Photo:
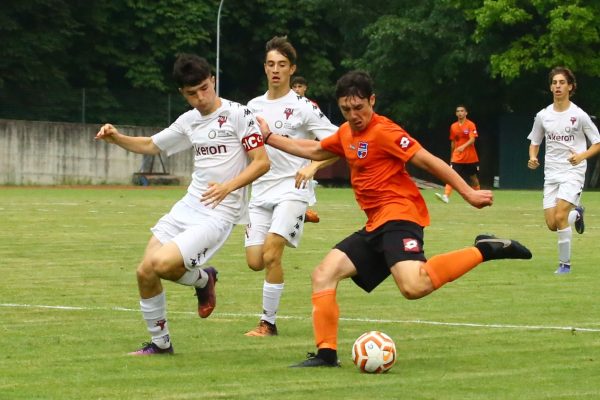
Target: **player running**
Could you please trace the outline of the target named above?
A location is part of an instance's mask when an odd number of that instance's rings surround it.
[[[336,87],[336,100],[346,121],[335,134],[319,142],[308,140],[292,140],[269,132],[266,122],[258,117],[266,144],[296,155],[317,160],[324,160],[336,156],[345,157],[351,171],[351,181],[356,200],[367,216],[366,226],[340,242],[329,252],[312,273],[313,326],[317,353],[309,353],[309,357],[294,367],[335,367],[339,365],[337,357],[337,338],[340,311],[336,300],[336,291],[340,280],[350,278],[365,291],[370,292],[391,274],[403,296],[408,299],[417,299],[425,296],[463,275],[484,261],[499,259],[528,259],[532,257],[530,251],[518,242],[486,235],[477,235],[474,246],[434,256],[427,260],[424,254],[424,227],[429,225],[429,215],[425,202],[406,169],[406,163],[411,163],[451,185],[469,203],[478,208],[492,205],[493,197],[490,190],[474,190],[447,164],[427,151],[413,138],[394,122],[374,112],[375,97],[370,76],[363,71],[352,71],[339,78]]]
[[[266,270],[263,285],[262,315],[257,327],[249,331],[244,335],[261,337],[277,335],[276,316],[284,288],[284,276],[282,264],[283,253],[286,246],[295,248],[299,245],[303,232],[307,207],[315,202],[314,188],[311,181],[317,170],[333,163],[336,159],[311,163],[306,159],[288,154],[271,147],[266,147],[272,167],[269,172],[253,182],[251,199],[249,207],[250,223],[247,227],[245,245],[248,266],[255,271]],[[264,69],[268,83],[268,89],[266,93],[251,100],[248,104],[249,109],[266,120],[275,132],[293,139],[322,139],[334,133],[337,129],[320,110],[307,99],[296,94],[290,87],[290,79],[296,69],[296,51],[286,37],[273,37],[266,45]]]
[[[161,218],[151,230],[153,234],[148,243],[143,258],[136,271],[140,298],[140,307],[152,340],[130,355],[173,354],[166,313],[166,299],[162,279],[195,288],[198,299],[198,312],[201,318],[209,317],[216,305],[215,286],[218,271],[212,267],[201,268],[222,247],[236,223],[243,222],[247,204],[247,185],[269,170],[269,160],[254,116],[245,106],[217,97],[215,90],[215,79],[206,60],[197,56],[182,54],[175,61],[173,75],[180,92],[193,109],[183,114],[167,128],[151,137],[132,137],[121,134],[111,123],[103,125],[95,138],[118,146],[135,153],[156,154],[163,150],[169,155],[192,148],[194,155],[194,168],[187,194],[173,206],[170,212]]]
[[[571,270],[572,224],[580,235],[584,232],[584,208],[580,203],[584,184],[588,158],[600,153],[600,138],[599,131],[586,112],[570,101],[577,87],[575,75],[568,68],[556,67],[549,74],[550,90],[553,96],[553,103],[540,111],[535,118],[532,130],[528,137],[530,141],[528,167],[533,170],[539,167],[538,155],[541,143],[545,140],[545,155],[543,201],[544,216],[548,229],[558,233],[558,243],[559,263],[555,274],[568,274]],[[591,147],[587,147],[586,139],[590,141]]]

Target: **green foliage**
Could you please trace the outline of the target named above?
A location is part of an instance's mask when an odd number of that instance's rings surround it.
[[[478,24],[473,36],[475,41],[490,49],[491,76],[498,76],[509,82],[527,72],[546,70],[555,65],[566,65],[579,73],[594,76],[600,75],[600,60],[597,56],[600,48],[600,28],[597,21],[600,7],[597,1],[579,1],[566,3],[558,0],[541,0],[535,1],[500,0],[496,1],[485,1],[481,7],[473,11],[472,16]]]

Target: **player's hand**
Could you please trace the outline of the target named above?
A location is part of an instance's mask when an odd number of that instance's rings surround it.
[[[578,154],[572,151],[571,152],[571,156],[567,159],[570,164],[574,166],[578,165],[580,162],[584,160],[584,157],[581,156],[581,154]]]
[[[270,132],[270,128],[268,124],[265,119],[259,116],[256,116],[256,119],[259,125],[259,128],[263,137],[264,137]]]
[[[488,206],[492,206],[493,202],[493,195],[492,191],[488,190],[472,190],[463,196],[466,201],[473,206],[477,208],[482,208]]]
[[[532,158],[528,160],[528,165],[527,163],[528,168],[533,170],[537,169],[540,165],[538,160],[536,159],[538,158]]]
[[[204,192],[200,200],[205,206],[209,206],[215,208],[231,191],[226,184],[222,184],[217,182],[209,182],[209,186],[208,191]]]
[[[109,143],[116,143],[116,141],[115,137],[120,134],[118,130],[111,124],[104,124],[100,129],[96,135],[94,140],[103,140]]]
[[[295,178],[295,188],[302,189],[306,188],[314,176],[316,171],[312,163],[297,171]]]

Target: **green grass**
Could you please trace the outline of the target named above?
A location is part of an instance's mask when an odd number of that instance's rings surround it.
[[[341,311],[339,352],[343,365],[341,369],[291,369],[286,366],[301,360],[308,350],[313,351],[309,272],[335,243],[365,223],[349,189],[320,189],[318,193],[321,223],[307,225],[300,249],[287,249],[284,258],[286,285],[278,322],[280,336],[272,338],[244,338],[243,333],[257,323],[264,274],[249,271],[244,261],[243,227],[237,227],[228,243],[212,261],[219,268],[218,307],[210,318],[202,321],[195,313],[195,298],[192,289],[166,282],[170,326],[176,356],[137,358],[124,355],[149,339],[138,306],[135,268],[150,236],[149,228],[184,193],[184,188],[96,189],[0,188],[0,399],[253,399],[263,397],[277,399],[600,399],[600,298],[599,283],[600,193],[585,192],[586,232],[573,239],[573,272],[567,276],[554,276],[557,260],[556,235],[544,227],[540,191],[496,191],[494,207],[478,210],[469,206],[454,194],[449,205],[436,201],[431,190],[424,192],[432,217],[432,226],[426,229],[426,252],[428,256],[470,245],[477,233],[489,232],[518,239],[533,251],[533,261],[490,261],[420,301],[404,300],[390,278],[371,294],[364,293],[349,281],[342,282],[337,293]],[[389,373],[381,376],[360,374],[350,360],[351,344],[362,332],[374,329],[388,333],[397,343],[399,361]]]

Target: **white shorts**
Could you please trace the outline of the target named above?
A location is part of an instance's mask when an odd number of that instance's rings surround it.
[[[293,200],[288,200],[275,204],[262,204],[258,206],[251,203],[249,209],[250,224],[246,226],[245,245],[246,247],[264,244],[267,233],[274,233],[279,235],[287,240],[287,246],[295,248],[298,246],[303,232],[304,222],[304,218],[307,207],[307,203],[303,201]]]
[[[579,175],[571,174],[566,174],[568,175],[559,180],[546,180],[544,183],[543,196],[543,209],[546,209],[555,207],[557,203],[557,199],[562,199],[576,206],[579,206],[584,185],[584,180]]]
[[[183,257],[185,267],[190,270],[203,265],[223,246],[233,229],[234,224],[215,217],[193,196],[188,195],[175,204],[168,214],[164,215],[151,230],[155,237],[163,244],[172,241],[177,245]]]

